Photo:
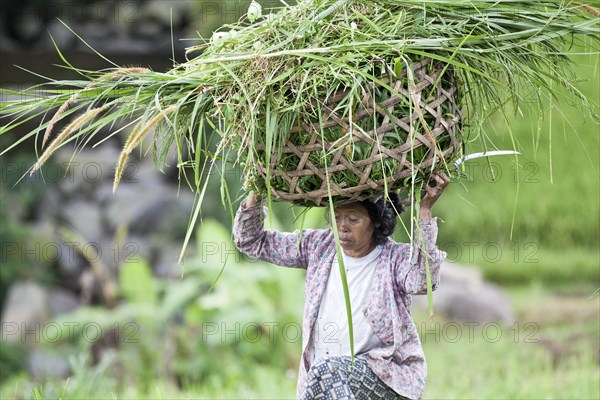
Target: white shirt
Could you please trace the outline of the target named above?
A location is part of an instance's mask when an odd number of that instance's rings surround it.
[[[316,323],[313,332],[315,351],[315,360],[328,356],[351,355],[350,348],[348,323],[343,288],[336,255],[330,274],[320,307]],[[342,253],[348,284],[352,314],[355,351],[356,355],[366,352],[374,348],[384,346],[372,329],[363,312],[366,305],[372,281],[375,274],[377,259],[382,250],[382,246],[377,246],[373,251],[364,257],[356,258],[348,256]]]

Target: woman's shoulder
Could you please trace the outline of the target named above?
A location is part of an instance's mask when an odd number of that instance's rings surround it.
[[[410,243],[400,242],[395,241],[390,237],[388,237],[387,241],[382,244],[382,255],[391,258],[405,257],[406,253],[410,251]]]
[[[306,240],[310,247],[323,247],[330,246],[333,242],[333,233],[331,229],[312,229],[308,228],[302,230],[302,240]]]

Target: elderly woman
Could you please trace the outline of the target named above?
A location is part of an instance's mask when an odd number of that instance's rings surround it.
[[[353,319],[355,360],[352,365],[345,304],[332,229],[320,230],[304,229],[298,242],[298,233],[285,233],[268,231],[263,228],[264,209],[254,193],[250,194],[237,213],[234,225],[235,246],[248,255],[282,266],[306,269],[305,302],[302,335],[302,354],[298,377],[297,396],[301,399],[419,399],[425,386],[426,364],[419,338],[410,313],[411,295],[426,293],[426,265],[429,266],[433,288],[439,284],[440,266],[446,254],[436,248],[437,225],[431,214],[432,207],[450,181],[443,172],[435,172],[431,179],[420,202],[419,225],[415,224],[413,244],[397,243],[389,238],[395,228],[397,216],[402,210],[398,195],[392,192],[386,202],[382,198],[343,205],[334,209],[349,289]]]

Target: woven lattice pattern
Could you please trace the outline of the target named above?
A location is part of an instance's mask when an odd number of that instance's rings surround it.
[[[319,121],[303,119],[292,131],[285,146],[276,149],[271,156],[271,191],[276,198],[300,204],[321,206],[327,204],[328,192],[327,177],[329,177],[331,194],[339,201],[353,201],[362,200],[376,193],[408,186],[413,175],[423,178],[444,159],[448,161],[461,149],[457,125],[460,121],[461,113],[456,103],[457,89],[449,69],[444,70],[444,64],[425,59],[413,64],[412,71],[403,70],[393,82],[389,78],[381,79],[385,84],[394,88],[393,92],[380,83],[374,85],[368,90],[363,90],[353,116],[340,116],[336,110],[336,104],[347,96],[348,92],[339,93],[320,105],[322,116]],[[266,166],[258,164],[257,171],[264,180],[267,175]]]

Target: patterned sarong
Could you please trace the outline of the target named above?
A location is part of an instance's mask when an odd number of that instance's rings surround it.
[[[357,355],[352,366],[350,356],[337,356],[335,357],[325,357],[314,364],[308,372],[305,390],[300,400],[370,400],[375,399],[396,400],[405,399],[390,388],[378,378],[368,366],[367,360]]]

